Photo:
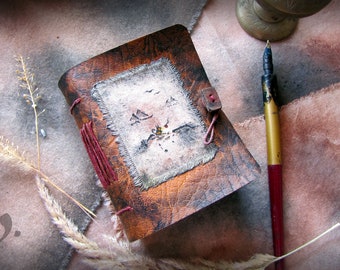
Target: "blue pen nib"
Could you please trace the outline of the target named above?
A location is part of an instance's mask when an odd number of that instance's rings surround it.
[[[274,69],[272,61],[272,53],[271,46],[269,40],[267,40],[267,41],[263,56],[263,65],[264,75],[272,75]]]

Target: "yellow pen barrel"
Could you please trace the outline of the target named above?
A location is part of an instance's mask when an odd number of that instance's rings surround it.
[[[276,101],[276,95],[277,81],[275,75],[263,75],[262,78],[263,100],[264,102],[264,111],[266,126],[267,155],[267,159],[268,165],[276,165],[281,164],[281,156],[280,135],[279,114],[279,110]]]
[[[266,125],[266,133],[267,149],[267,153],[268,165],[272,165],[281,164],[281,156],[280,137],[279,114],[278,108],[273,99],[272,99],[264,104],[264,110]]]

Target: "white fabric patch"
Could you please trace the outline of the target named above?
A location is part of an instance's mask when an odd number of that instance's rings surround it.
[[[123,157],[136,186],[140,186],[144,190],[158,185],[201,164],[213,159],[217,150],[215,144],[204,145],[203,140],[206,128],[197,110],[192,104],[175,68],[168,59],[163,58],[148,64],[142,65],[119,74],[107,80],[97,83],[91,91],[93,98],[96,99],[103,114],[108,123],[108,127],[118,139],[120,153]]]

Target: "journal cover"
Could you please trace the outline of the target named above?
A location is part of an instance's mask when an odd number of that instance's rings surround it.
[[[108,193],[121,220],[129,240],[133,241],[145,237],[174,223],[194,213],[239,189],[257,177],[259,170],[259,166],[247,150],[220,107],[217,93],[211,86],[186,28],[180,25],[175,25],[127,43],[90,59],[68,70],[60,79],[59,86],[70,106],[70,111],[73,115],[78,126],[87,151],[97,174],[104,188]]]

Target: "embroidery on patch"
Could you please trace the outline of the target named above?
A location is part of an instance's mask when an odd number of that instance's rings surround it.
[[[213,144],[204,146],[203,139],[206,129],[199,113],[192,103],[176,69],[167,58],[162,58],[156,61],[133,68],[104,81],[97,83],[91,91],[92,96],[98,103],[111,131],[117,138],[120,153],[123,157],[136,186],[140,186],[144,190],[154,187],[201,164],[211,161],[217,152],[217,147]]]

